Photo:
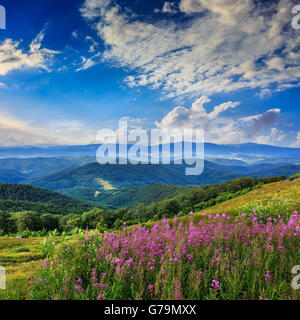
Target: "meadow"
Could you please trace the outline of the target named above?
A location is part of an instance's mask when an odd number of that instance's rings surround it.
[[[243,214],[233,219],[225,214],[204,217],[198,224],[194,224],[191,213],[190,225],[185,226],[175,218],[173,223],[165,219],[149,230],[140,226],[128,232],[124,223],[123,232],[100,233],[87,231],[73,239],[49,239],[44,244],[51,258],[44,260],[43,266],[34,276],[23,282],[17,287],[7,289],[6,296],[12,299],[57,299],[61,300],[120,299],[133,300],[144,299],[206,299],[300,299],[299,292],[291,287],[293,275],[291,271],[299,260],[300,215],[296,211],[288,218],[281,217],[264,219],[259,213]]]
[[[196,299],[213,300],[217,299],[266,300],[300,300],[299,290],[295,290],[291,284],[294,276],[291,271],[294,266],[300,264],[299,247],[300,216],[298,212],[299,204],[299,185],[300,181],[296,179],[292,181],[288,180],[270,184],[197,213],[192,212],[187,216],[171,219],[164,218],[160,221],[127,227],[125,221],[120,230],[102,232],[96,231],[79,231],[69,236],[57,236],[54,232],[45,238],[32,238],[24,239],[0,238],[0,264],[7,266],[8,280],[7,290],[0,292],[0,299],[47,299],[75,300],[154,299]]]

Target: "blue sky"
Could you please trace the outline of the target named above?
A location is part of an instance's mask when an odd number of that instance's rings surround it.
[[[292,16],[291,9],[297,1],[286,1],[220,0],[213,1],[203,0],[154,1],[134,0],[71,0],[67,1],[53,0],[6,1],[0,0],[0,5],[5,6],[7,14],[7,29],[0,32],[0,145],[67,144],[94,143],[97,131],[104,128],[117,129],[119,119],[126,117],[132,127],[155,128],[182,128],[199,127],[205,129],[206,141],[217,143],[237,143],[252,142],[295,147],[300,147],[300,111],[299,104],[300,52],[300,30],[294,30],[291,25]]]

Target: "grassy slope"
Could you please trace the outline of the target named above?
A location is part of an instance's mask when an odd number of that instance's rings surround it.
[[[261,201],[264,203],[272,199],[276,195],[278,200],[284,200],[288,199],[292,200],[292,210],[300,210],[300,180],[289,181],[288,179],[284,181],[278,182],[265,185],[261,188],[250,192],[246,194],[209,208],[204,211],[210,214],[221,213],[225,212],[225,213],[234,215],[238,213],[240,208],[246,204],[253,201]]]
[[[17,286],[21,281],[25,281],[33,275],[42,265],[42,256],[40,246],[42,238],[17,239],[11,238],[0,238],[0,264],[6,268],[7,285],[12,286]],[[0,300],[1,298],[1,289],[0,291]]]

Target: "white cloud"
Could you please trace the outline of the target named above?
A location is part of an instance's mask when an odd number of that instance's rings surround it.
[[[164,5],[161,11],[163,13],[171,13],[169,14],[177,13],[177,11],[178,11],[175,3],[174,2],[170,2],[166,1],[164,4]]]
[[[189,23],[167,20],[157,21],[152,23],[143,21],[134,13],[129,10],[123,10],[111,0],[86,0],[81,11],[84,18],[91,22],[106,46],[103,56],[104,60],[113,62],[134,71],[126,80],[129,86],[148,86],[154,88],[161,88],[163,95],[170,98],[185,95],[198,97],[204,94],[233,91],[244,88],[258,89],[267,92],[266,90],[284,90],[300,81],[300,56],[297,49],[300,44],[299,35],[290,26],[292,1],[284,0],[257,4],[255,0],[218,0],[214,1],[206,0],[182,0],[180,4],[181,14],[189,17]]]
[[[30,121],[27,121],[14,116],[5,110],[0,110],[0,145],[6,146],[27,145],[71,144],[83,144],[95,142],[96,131],[91,130],[83,123],[77,120],[62,118],[58,120],[49,120],[47,124],[43,127]]]
[[[222,144],[227,143],[241,143],[250,142],[277,144],[283,141],[286,136],[283,132],[274,127],[277,123],[278,117],[280,113],[280,109],[271,109],[264,113],[252,116],[235,119],[224,114],[227,110],[237,108],[240,102],[226,102],[214,107],[211,112],[208,113],[204,105],[210,101],[209,97],[203,96],[193,103],[191,108],[177,107],[170,112],[160,121],[155,122],[157,127],[171,130],[175,128],[183,129],[196,128],[204,129],[206,142],[218,143]]]
[[[42,48],[42,43],[45,34],[42,30],[31,43],[27,52],[20,48],[20,41],[14,41],[11,39],[6,39],[0,43],[0,75],[3,76],[14,70],[17,70],[33,68],[41,68],[48,71],[48,67],[50,60],[59,52],[45,48]]]
[[[235,108],[240,104],[237,102],[227,102],[215,107],[212,112],[208,113],[204,107],[204,104],[210,102],[210,98],[203,96],[197,100],[192,104],[191,108],[179,107],[174,108],[167,116],[163,118],[161,122],[156,122],[156,126],[160,128],[168,128],[166,129],[179,128],[181,129],[186,128],[199,128],[207,130],[212,125],[214,121],[219,120],[218,117],[219,114],[231,108]]]
[[[300,148],[300,130],[297,134],[297,141],[296,141]]]
[[[89,58],[83,57],[81,57],[82,61],[80,65],[81,66],[76,69],[77,72],[81,71],[86,70],[94,66],[98,63],[99,59],[95,59],[100,57],[100,53],[98,53]]]
[[[181,11],[188,14],[195,13],[203,12],[207,9],[209,13],[218,15],[218,21],[223,24],[232,26],[238,24],[245,26],[244,21],[245,18],[247,22],[251,16],[251,13],[255,8],[254,2],[251,0],[213,0],[215,1],[207,0],[181,0],[180,7]],[[257,20],[256,24],[260,22]]]
[[[78,34],[77,30],[76,30],[72,32],[72,37],[76,39],[78,38]]]
[[[95,52],[96,48],[97,48],[98,44],[91,36],[86,36],[85,40],[88,42],[90,42],[89,52],[91,53]]]
[[[267,134],[255,137],[254,138],[253,142],[261,144],[265,144],[269,145],[276,144],[281,144],[281,142],[288,136],[281,130],[276,129],[278,128],[271,128],[269,132]]]
[[[184,0],[180,2],[180,9],[182,12],[189,13],[198,13],[204,11],[204,8],[200,1],[194,0]]]
[[[299,148],[300,148],[300,131],[298,132],[297,132],[296,136],[296,140],[293,144],[292,147]]]

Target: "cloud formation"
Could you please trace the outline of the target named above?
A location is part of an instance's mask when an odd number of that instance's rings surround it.
[[[62,119],[50,120],[46,125],[42,127],[30,121],[20,119],[5,110],[0,110],[0,145],[5,146],[30,145],[46,145],[69,144],[83,144],[90,143],[95,141],[96,131],[91,130],[80,121],[72,119]]]
[[[81,10],[82,15],[96,30],[106,46],[103,56],[104,61],[110,61],[133,71],[126,81],[129,86],[147,86],[153,88],[160,88],[164,97],[171,98],[187,95],[191,97],[198,97],[204,94],[233,91],[244,88],[257,89],[263,92],[280,91],[298,84],[300,79],[300,56],[298,48],[300,44],[299,34],[291,26],[291,11],[294,1],[283,0],[270,2],[258,3],[253,0],[182,0],[177,10],[183,16],[189,17],[188,22],[177,22],[181,20],[165,19],[153,22],[145,21],[127,8],[123,10],[112,0],[86,0]],[[166,13],[176,8],[167,1],[163,8]]]
[[[154,12],[158,13],[162,12],[160,13],[174,14],[178,12],[178,10],[176,6],[176,3],[172,2],[170,2],[166,1],[164,4],[162,9],[161,10],[159,9],[155,9]]]
[[[298,132],[297,133],[296,141],[293,145],[293,147],[295,147],[300,148],[300,131]]]
[[[79,67],[76,70],[76,72],[86,70],[92,67],[97,64],[98,61],[100,56],[100,53],[96,53],[96,54],[89,58],[83,57],[81,57],[81,61],[82,60]]]
[[[43,29],[30,44],[27,52],[20,48],[21,41],[14,41],[11,39],[7,39],[1,42],[0,43],[0,76],[5,76],[10,72],[16,70],[36,68],[41,68],[48,71],[48,67],[50,60],[59,52],[45,48],[42,48],[42,42],[45,36],[45,32]]]
[[[155,122],[158,128],[172,129],[177,128],[181,129],[188,128],[197,128],[204,129],[205,133],[205,141],[222,144],[227,143],[238,143],[253,142],[275,144],[282,141],[286,136],[279,130],[275,128],[280,113],[280,109],[271,109],[263,113],[252,116],[235,119],[234,118],[223,114],[227,111],[238,107],[240,102],[226,102],[214,107],[211,112],[208,113],[204,105],[210,102],[209,97],[203,96],[193,103],[191,108],[180,107],[176,107],[171,111],[160,121]]]

